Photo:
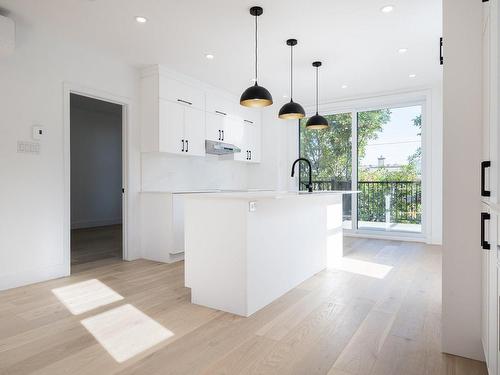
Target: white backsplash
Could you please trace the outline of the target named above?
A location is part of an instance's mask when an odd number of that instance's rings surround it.
[[[169,154],[157,153],[142,153],[142,191],[180,191],[214,189],[248,189],[248,165],[243,163],[229,160],[220,160],[217,156],[195,157],[178,156]]]

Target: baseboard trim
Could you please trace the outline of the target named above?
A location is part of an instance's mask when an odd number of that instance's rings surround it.
[[[96,227],[112,225],[122,224],[122,217],[117,218],[107,219],[101,220],[81,221],[73,222],[71,225],[71,229],[79,229]]]
[[[28,269],[15,273],[4,275],[0,275],[0,290],[5,290],[54,279],[69,276],[70,272],[69,267],[62,264],[51,266],[40,268]]]

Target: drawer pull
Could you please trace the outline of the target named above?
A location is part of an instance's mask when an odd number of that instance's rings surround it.
[[[219,111],[216,110],[215,113],[222,115],[227,116],[227,113],[226,113]]]
[[[490,220],[490,214],[485,212],[482,212],[481,215],[481,245],[484,250],[490,250],[491,247],[488,241],[486,241],[485,236],[485,222],[486,220]]]
[[[491,162],[489,161],[485,161],[481,162],[481,196],[485,197],[489,197],[491,194],[491,192],[485,189],[485,178],[486,168],[492,167],[491,166]]]
[[[177,99],[177,101],[185,104],[192,105],[192,102],[186,101],[181,99]]]

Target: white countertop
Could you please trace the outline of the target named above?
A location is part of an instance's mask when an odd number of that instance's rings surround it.
[[[264,192],[271,192],[274,190],[264,189],[245,189],[247,190],[239,189],[199,189],[197,190],[186,190],[164,191],[141,191],[141,194],[199,194],[228,193],[243,193]]]
[[[298,191],[253,191],[231,192],[201,193],[192,193],[186,194],[186,197],[193,198],[220,199],[254,200],[265,199],[276,199],[299,198],[326,197],[331,196],[351,194],[356,194],[361,191],[351,191],[353,190],[345,191],[338,190],[336,191],[315,191],[311,193],[304,191],[296,192]]]

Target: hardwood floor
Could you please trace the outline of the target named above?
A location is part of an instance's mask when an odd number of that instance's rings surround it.
[[[91,228],[73,229],[71,232],[71,263],[73,273],[88,268],[92,268],[94,262],[109,258],[122,259],[122,224],[118,225],[113,225]],[[86,263],[88,266],[81,266]]]
[[[163,264],[147,261],[121,262],[113,258],[95,262],[93,269],[84,269],[70,277],[37,284],[0,293],[0,374],[258,374],[407,375],[474,375],[487,374],[483,363],[440,353],[441,300],[441,248],[409,243],[345,238],[346,246],[352,251],[346,261],[316,275],[249,318],[243,318],[189,303],[189,289],[183,288],[183,263]]]

